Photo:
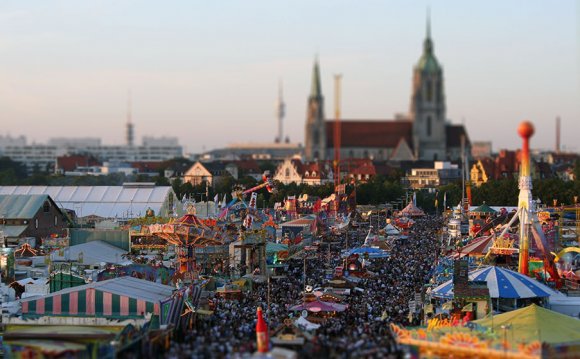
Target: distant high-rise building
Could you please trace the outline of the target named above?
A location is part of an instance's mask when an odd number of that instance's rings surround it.
[[[58,137],[56,138],[50,138],[47,143],[50,146],[54,146],[64,148],[68,147],[78,149],[85,149],[91,147],[96,147],[101,146],[101,138],[94,138],[84,137],[74,138]]]
[[[1,153],[1,149],[5,147],[14,146],[25,146],[27,142],[26,137],[22,136],[16,137],[12,137],[9,135],[5,135],[7,136],[0,135],[0,155]]]

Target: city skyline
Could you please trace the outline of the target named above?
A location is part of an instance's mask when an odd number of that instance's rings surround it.
[[[326,117],[333,118],[333,75],[343,73],[342,112],[343,119],[390,119],[409,110],[412,69],[421,54],[427,3],[414,4],[372,1],[359,4],[302,1],[283,3],[229,1],[217,4],[178,1],[160,9],[155,2],[129,0],[79,3],[71,1],[0,4],[0,77],[0,115],[3,125],[0,135],[26,136],[29,142],[44,142],[53,137],[101,137],[104,144],[124,144],[127,109],[127,90],[131,90],[136,144],[145,136],[175,136],[189,153],[221,147],[233,142],[272,142],[277,134],[276,105],[279,81],[283,80],[286,109],[284,132],[295,142],[304,143],[304,126],[312,63],[319,56]],[[494,149],[520,147],[516,126],[524,119],[534,122],[537,130],[531,147],[554,149],[556,116],[562,117],[562,149],[580,151],[574,135],[580,134],[578,4],[569,0],[555,7],[541,1],[500,3],[466,4],[455,0],[431,4],[432,34],[435,51],[445,73],[447,116],[454,123],[465,123],[472,141],[492,140]]]

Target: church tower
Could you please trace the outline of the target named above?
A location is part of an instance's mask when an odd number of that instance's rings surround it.
[[[413,143],[416,160],[446,160],[446,116],[443,71],[434,54],[430,28],[430,19],[428,15],[427,22],[427,31],[423,46],[423,53],[414,69],[410,115],[413,122]]]
[[[312,77],[311,92],[308,99],[307,116],[305,130],[305,157],[307,161],[318,160],[326,160],[326,149],[327,145],[326,138],[326,127],[324,115],[324,99],[322,95],[318,59],[316,59],[313,70]]]

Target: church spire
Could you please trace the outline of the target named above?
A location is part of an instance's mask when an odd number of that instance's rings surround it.
[[[312,76],[311,92],[310,96],[313,97],[321,97],[322,95],[320,77],[319,65],[318,60],[318,55],[315,59],[315,61]]]
[[[431,28],[430,11],[430,7],[427,8],[426,31],[426,38],[430,39],[431,37]]]
[[[431,23],[430,12],[430,8],[427,9],[426,30],[426,37],[424,41],[424,54],[432,55],[433,51],[433,43],[431,37]]]

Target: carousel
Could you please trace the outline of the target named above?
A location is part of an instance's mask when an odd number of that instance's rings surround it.
[[[187,214],[180,218],[173,220],[166,224],[154,224],[149,226],[149,232],[153,235],[163,239],[167,245],[174,246],[178,262],[178,269],[180,273],[192,272],[196,269],[195,262],[195,248],[205,248],[209,246],[224,246],[224,236],[221,230],[217,227],[211,227],[204,223],[196,216],[193,204],[187,205]]]

